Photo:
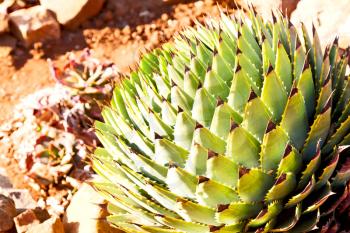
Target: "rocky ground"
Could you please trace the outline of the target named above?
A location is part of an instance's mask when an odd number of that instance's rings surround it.
[[[214,17],[219,16],[219,6],[233,14],[237,6],[247,8],[243,0],[234,2],[229,0],[178,1],[170,0],[166,3],[160,0],[93,0],[96,5],[92,8],[97,12],[87,12],[75,20],[71,20],[82,8],[56,9],[57,4],[50,5],[50,0],[4,0],[0,2],[0,32],[4,31],[0,36],[0,104],[2,111],[0,118],[0,195],[0,232],[10,229],[14,232],[82,232],[86,233],[101,232],[113,232],[102,220],[106,213],[103,202],[89,186],[83,183],[91,174],[87,155],[98,142],[86,142],[91,137],[90,132],[69,130],[63,123],[67,121],[62,112],[57,112],[57,107],[63,104],[71,113],[75,104],[80,103],[73,95],[66,93],[53,76],[47,61],[49,59],[58,67],[63,67],[70,56],[68,52],[73,52],[78,57],[86,53],[86,48],[91,49],[92,55],[102,61],[110,61],[114,63],[113,73],[116,79],[118,72],[126,73],[134,66],[143,52],[160,46],[167,41],[171,41],[175,33],[188,26],[193,26],[195,20],[202,22],[208,14]],[[322,41],[330,42],[337,33],[341,36],[339,44],[345,48],[350,40],[349,24],[350,20],[349,16],[350,10],[347,0],[339,0],[335,5],[326,0],[253,0],[257,11],[268,18],[272,7],[277,7],[291,17],[292,22],[298,24],[302,19],[310,29],[313,22],[319,30]],[[27,22],[22,20],[24,15],[33,20],[32,25],[36,25],[43,30],[18,29]],[[65,154],[57,160],[46,160],[46,154]],[[55,100],[43,104],[37,99],[54,95]],[[37,5],[41,4],[55,12],[56,16]],[[5,18],[9,19],[10,25],[1,24]],[[74,5],[88,0],[74,0]],[[35,42],[44,37],[48,39],[43,42]],[[91,125],[83,126],[83,130],[89,129]],[[80,109],[73,109],[82,116]],[[84,215],[79,209],[84,206]],[[86,134],[90,135],[86,137],[76,136]]]

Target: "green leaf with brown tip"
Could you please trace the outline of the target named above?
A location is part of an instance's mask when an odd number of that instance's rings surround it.
[[[242,121],[242,117],[237,113],[226,103],[225,103],[216,107],[210,127],[210,131],[211,131],[218,136],[225,140],[228,136],[232,123],[236,123],[238,124]]]
[[[267,107],[272,114],[273,121],[276,122],[280,122],[285,106],[287,102],[288,94],[283,85],[280,79],[279,79],[274,71],[272,71],[264,78],[264,82],[262,92],[261,99],[262,101]],[[271,93],[275,93],[272,96]]]
[[[298,188],[299,189],[303,188],[307,184],[309,180],[314,174],[317,170],[321,164],[321,151],[319,147],[317,150],[317,151],[313,157],[308,163],[306,167],[302,172],[302,175],[299,181]]]
[[[228,204],[239,200],[238,194],[231,188],[227,186],[214,181],[204,177],[202,178],[200,177],[196,192],[196,198],[199,204],[204,205],[208,207],[215,208],[219,205],[224,204]]]
[[[209,150],[213,151],[220,154],[225,154],[226,142],[217,136],[212,133],[211,131],[206,128],[197,128],[194,133],[194,137],[193,142],[201,145],[205,148]]]
[[[244,128],[254,136],[261,143],[268,123],[271,118],[271,114],[266,107],[262,101],[259,97],[256,97],[248,102],[245,108],[244,117],[242,124],[243,129]]]
[[[288,136],[285,133],[278,125],[277,127],[272,123],[272,122],[268,124],[267,130],[270,132],[266,132],[264,135],[263,141],[261,145],[260,160],[261,158],[261,166],[264,171],[276,170],[282,159],[285,151],[285,149],[289,140]],[[277,128],[272,128],[273,127],[275,127]],[[271,127],[270,129],[269,126]]]
[[[317,151],[317,144],[319,143],[320,148],[324,144],[326,139],[328,135],[331,122],[331,107],[330,105],[331,99],[329,99],[327,104],[321,113],[317,116],[312,125],[305,143],[302,153],[304,161],[309,161],[312,157]]]
[[[292,173],[282,173],[277,179],[274,185],[268,192],[265,199],[269,202],[277,200],[282,200],[294,190],[297,184],[296,176]]]
[[[273,176],[261,171],[257,169],[252,169],[246,173],[241,176],[238,182],[237,190],[239,195],[240,199],[246,202],[255,202],[264,200],[265,196],[268,191],[272,186],[274,181]]]
[[[181,212],[183,218],[188,221],[198,222],[199,223],[211,225],[219,225],[215,217],[215,209],[209,208],[198,204],[188,200],[182,199],[177,201],[177,205]]]
[[[259,56],[246,40],[245,40],[242,35],[241,37],[239,37],[237,41],[238,47],[252,63],[257,69],[260,69],[262,65],[262,61],[261,61]]]
[[[154,160],[155,160],[159,163],[164,165],[169,163],[170,162],[174,162],[182,166],[184,165],[186,160],[188,156],[188,151],[181,147],[166,139],[157,139],[155,143],[155,155]]]
[[[249,81],[251,85],[253,90],[259,95],[261,91],[262,83],[262,77],[258,69],[252,64],[251,63],[249,59],[246,55],[241,53],[237,55],[238,62],[242,69],[245,73],[249,79]]]
[[[225,59],[218,53],[213,58],[212,70],[216,73],[219,78],[225,82],[230,82],[232,79],[233,73],[233,69],[229,63],[227,63]]]
[[[255,227],[253,228],[259,227],[265,224],[271,220],[278,216],[278,214],[282,211],[283,207],[282,203],[280,202],[273,202],[268,205],[267,209],[263,209],[258,215],[256,218],[251,220],[248,224],[249,227]]]
[[[248,219],[256,216],[261,211],[263,207],[262,203],[254,203],[238,202],[234,202],[226,206],[219,206],[218,212],[216,213],[216,217],[218,221],[220,223],[228,225],[237,223]]]
[[[251,90],[251,88],[247,76],[243,70],[240,70],[235,72],[232,82],[230,90],[230,93],[228,97],[228,105],[237,112],[242,114],[244,111],[245,106],[248,101]]]
[[[197,120],[199,123],[207,127],[209,127],[211,123],[213,115],[215,110],[216,104],[216,99],[204,88],[202,88],[198,90],[195,96],[192,111],[192,115],[193,119]]]
[[[304,70],[298,80],[297,87],[300,91],[304,99],[307,113],[308,117],[309,120],[313,117],[315,105],[315,92],[313,78],[310,67],[309,69]]]
[[[291,90],[292,82],[292,66],[290,60],[286,51],[284,47],[280,44],[278,47],[277,51],[276,60],[275,71],[277,75],[280,79],[281,80],[286,91],[288,92]]]
[[[170,191],[177,195],[181,196],[182,197],[194,198],[195,196],[196,188],[198,181],[197,177],[178,167],[170,167],[168,171],[166,181],[166,183]]]
[[[305,105],[304,100],[301,93],[298,89],[294,88],[292,91],[291,95],[288,100],[287,105],[283,114],[282,119],[280,125],[286,132],[290,139],[293,146],[299,150],[303,145],[307,136],[308,128],[308,121],[306,109]]]
[[[210,94],[217,98],[219,97],[220,98],[224,100],[226,99],[229,94],[229,88],[225,82],[214,70],[211,70],[206,73],[206,74],[203,86],[208,92]]]
[[[204,175],[206,172],[207,168],[208,150],[200,145],[200,144],[195,143],[191,148],[190,153],[187,160],[185,165],[185,169],[189,172],[194,175]]]
[[[225,156],[219,155],[218,156],[214,156],[208,159],[207,164],[207,169],[206,176],[211,179],[219,183],[235,188],[237,184],[239,173],[239,168],[237,164],[233,162]]]
[[[248,168],[258,167],[259,163],[259,159],[260,145],[258,141],[244,129],[241,127],[236,127],[231,131],[227,140],[227,156],[232,159],[236,163],[242,165]]]
[[[190,112],[192,108],[194,100],[187,94],[183,91],[177,86],[173,86],[171,89],[171,104],[175,107],[179,107],[184,110],[188,112]]]

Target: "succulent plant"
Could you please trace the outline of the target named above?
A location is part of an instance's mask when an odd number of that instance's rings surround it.
[[[350,78],[345,74],[348,63],[348,51],[342,54],[337,44],[337,39],[323,51],[315,28],[310,37],[304,25],[301,37],[289,20],[280,15],[274,15],[272,22],[267,22],[251,10],[246,17],[242,16],[233,18],[223,14],[219,20],[209,19],[205,25],[198,24],[196,28],[189,28],[175,37],[173,42],[144,55],[137,70],[133,72],[114,90],[111,104],[103,109],[104,122],[95,122],[97,136],[105,147],[97,148],[93,156],[93,167],[99,176],[93,184],[108,201],[108,221],[126,232],[179,232],[194,233],[217,232],[337,232],[346,227],[338,223],[350,205],[349,198],[350,160],[348,148],[350,141]]]

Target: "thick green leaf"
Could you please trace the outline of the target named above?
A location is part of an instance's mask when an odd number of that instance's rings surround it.
[[[215,208],[219,205],[224,204],[228,204],[239,200],[238,194],[231,188],[209,179],[205,177],[200,177],[196,192],[196,197],[199,203],[199,204],[204,205],[208,207]]]
[[[242,124],[243,129],[244,128],[249,132],[260,142],[262,142],[263,136],[266,129],[268,123],[271,118],[271,114],[266,107],[259,97],[250,100],[247,104],[245,108],[244,117]]]
[[[238,165],[233,162],[225,156],[219,155],[215,155],[207,160],[207,171],[206,173],[207,177],[219,183],[235,188],[237,184],[239,174],[239,169]]]
[[[285,130],[290,139],[293,146],[299,150],[303,145],[307,136],[308,128],[308,121],[306,109],[303,96],[300,91],[296,88],[294,88],[288,100],[287,105],[283,114],[282,119],[280,126]]]
[[[197,128],[194,133],[194,137],[193,142],[201,145],[205,148],[209,150],[213,151],[220,154],[225,154],[226,142],[217,136],[212,133],[206,128]]]
[[[261,203],[254,203],[238,202],[234,202],[227,205],[223,205],[218,207],[218,212],[216,215],[216,217],[220,223],[229,225],[230,224],[238,223],[239,222],[256,216],[262,210],[263,206]]]
[[[258,167],[259,163],[259,159],[260,145],[258,141],[244,129],[241,127],[236,127],[231,131],[227,140],[227,156],[232,159],[235,163],[242,165],[248,168]]]
[[[238,186],[237,189],[240,199],[246,202],[256,202],[264,200],[265,196],[268,191],[272,186],[274,181],[273,176],[261,171],[257,169],[251,169],[251,170],[241,176],[238,182]]]
[[[192,115],[193,119],[197,120],[198,122],[204,126],[209,127],[211,123],[212,119],[215,109],[216,105],[216,101],[214,97],[210,94],[209,94],[207,90],[203,88],[202,88],[198,90],[194,99],[194,102],[192,110]]]
[[[287,102],[288,94],[283,85],[282,81],[279,79],[274,71],[272,71],[265,77],[263,86],[261,99],[262,101],[267,107],[272,114],[273,121],[276,122],[280,122],[285,106]],[[275,93],[272,96],[271,93]]]

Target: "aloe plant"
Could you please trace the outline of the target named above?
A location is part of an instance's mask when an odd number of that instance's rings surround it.
[[[234,19],[222,13],[220,20],[209,20],[206,24],[187,29],[175,37],[174,41],[143,56],[138,69],[125,78],[123,82],[115,88],[111,104],[103,109],[104,122],[95,122],[96,132],[103,145],[94,152],[93,166],[99,177],[93,184],[108,201],[109,222],[126,232],[183,232],[190,233],[223,232],[315,232],[336,232],[346,228],[339,222],[348,209],[350,166],[348,146],[350,141],[350,78],[345,74],[348,61],[347,53],[340,55],[337,39],[323,51],[315,28],[310,37],[304,26],[300,37],[295,27],[289,20],[279,15],[273,17],[273,22],[266,22],[253,11],[247,17],[241,16]]]

